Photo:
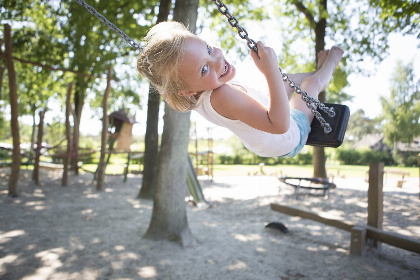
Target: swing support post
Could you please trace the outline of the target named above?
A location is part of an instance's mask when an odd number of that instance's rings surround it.
[[[369,168],[369,177],[368,200],[368,206],[367,210],[368,214],[367,221],[367,225],[374,228],[382,229],[383,221],[383,183],[384,167],[384,163],[376,163],[370,163]],[[380,251],[382,246],[380,241],[375,240],[369,240],[368,245],[375,248]]]

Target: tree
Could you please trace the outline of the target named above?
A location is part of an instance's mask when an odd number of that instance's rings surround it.
[[[333,42],[339,43],[345,49],[347,54],[343,59],[341,67],[337,70],[326,94],[321,94],[319,100],[325,101],[342,102],[350,97],[343,94],[342,89],[348,84],[347,75],[353,71],[363,71],[360,61],[370,59],[374,62],[380,62],[387,54],[387,37],[390,32],[402,31],[409,35],[417,31],[415,27],[419,23],[418,3],[407,3],[407,1],[395,1],[391,4],[386,1],[378,0],[367,2],[363,1],[333,0],[320,0],[316,1],[302,0],[286,0],[274,6],[275,13],[282,22],[279,26],[284,28],[282,34],[282,40],[286,46],[280,60],[290,65],[303,64],[301,51],[305,49],[313,49],[312,56],[316,58],[311,61],[317,61],[316,53],[325,48],[327,37]],[[313,152],[314,176],[319,177],[326,177],[324,148],[315,147]],[[293,66],[290,72],[299,72],[299,67]],[[386,15],[396,11],[398,15],[390,17]]]
[[[391,89],[390,98],[381,97],[381,102],[383,109],[383,117],[385,122],[383,128],[383,132],[385,137],[384,141],[391,146],[394,146],[398,142],[412,143],[414,138],[420,135],[420,78],[416,83],[414,77],[413,64],[412,62],[406,65],[399,61],[391,77]]]
[[[70,64],[70,68],[77,69],[83,73],[96,74],[103,74],[109,65],[112,65],[115,60],[118,56],[117,51],[111,48],[115,47],[116,35],[106,28],[100,21],[95,19],[92,15],[81,7],[76,2],[72,1],[68,7],[64,5],[61,9],[57,10],[64,16],[65,13],[69,14],[67,25],[63,26],[63,35],[67,38],[68,56],[71,57]],[[78,156],[80,123],[86,96],[87,89],[91,87],[93,82],[91,76],[87,78],[78,76],[75,81],[74,105],[73,146],[74,157],[73,160],[73,168],[78,175]],[[99,1],[99,3],[95,3],[95,8],[99,13],[104,14],[109,10],[108,16],[117,16],[126,5],[119,7],[120,3],[109,2]],[[126,50],[126,48],[121,48],[121,50]],[[121,23],[121,19],[117,22]]]
[[[152,218],[148,229],[144,237],[154,239],[165,239],[177,242],[184,246],[189,246],[193,244],[194,239],[188,225],[186,210],[185,196],[187,192],[186,181],[187,164],[190,117],[190,113],[180,113],[165,105],[164,128],[158,164],[158,175],[156,185]],[[177,0],[175,4],[174,13],[174,20],[182,22],[194,33],[197,18],[198,0]]]
[[[78,158],[80,121],[87,94],[91,91],[102,92],[98,77],[104,76],[109,65],[113,65],[117,59],[132,54],[129,45],[107,26],[94,17],[84,8],[78,5],[76,1],[50,1],[27,1],[27,12],[22,12],[23,19],[27,22],[34,23],[37,32],[43,32],[50,35],[48,42],[55,47],[47,52],[57,54],[57,58],[47,61],[54,66],[65,67],[82,74],[73,77],[74,87],[74,113],[73,150],[75,155],[73,159],[76,175],[78,170],[77,162]],[[147,23],[154,17],[154,9],[155,1],[140,1],[135,2],[125,1],[96,1],[94,4],[97,11],[105,15],[130,36],[140,36],[145,33],[148,27]],[[9,19],[14,20],[13,5],[6,5]],[[37,54],[30,53],[24,58],[35,61],[39,58]],[[146,23],[146,28],[136,23],[141,20]],[[138,95],[130,94],[130,96],[136,96],[133,103],[137,103]],[[143,14],[139,14],[142,10],[146,10]]]
[[[360,109],[355,112],[351,114],[348,125],[346,133],[346,137],[352,140],[352,141],[356,141],[360,140],[364,136],[370,134],[378,133],[380,132],[379,128],[378,128],[380,124],[380,120],[376,119],[371,119],[365,116],[365,112],[361,109]]]
[[[159,120],[160,96],[156,89],[150,84],[149,88],[147,114],[147,122],[145,138],[144,167],[142,185],[138,197],[139,198],[153,199],[157,174],[157,164],[159,144],[158,126]],[[156,24],[157,23],[167,20],[171,7],[171,0],[161,0],[159,8],[159,12]]]
[[[34,16],[43,14],[42,4],[35,2],[32,8],[27,2],[23,3],[12,1],[5,1],[2,11],[5,20],[9,19],[14,27],[13,34],[13,54],[12,58],[15,65],[16,78],[19,82],[17,88],[19,95],[18,115],[21,116],[30,114],[34,120],[33,124],[31,142],[31,147],[33,147],[35,139],[35,117],[38,109],[45,106],[49,97],[53,94],[54,87],[53,78],[49,71],[45,71],[39,65],[46,61],[55,62],[57,57],[51,42],[49,40],[51,34],[40,31],[37,32],[38,25],[45,25],[40,22],[32,21],[30,14]],[[21,59],[21,57],[25,57],[28,55],[35,56],[39,59],[37,63]],[[6,94],[11,93],[10,88],[3,84]],[[32,161],[33,151],[30,147],[29,161]],[[54,34],[54,27],[50,30]],[[34,26],[28,23],[34,22]]]
[[[10,25],[6,24],[4,25],[5,45],[5,57],[6,65],[8,70],[9,90],[9,95],[11,111],[11,120],[10,120],[13,139],[13,143],[12,162],[10,178],[9,177],[8,194],[10,196],[17,196],[17,191],[20,169],[20,139],[18,117],[18,97],[16,77],[12,56],[13,55],[12,42],[11,29]]]

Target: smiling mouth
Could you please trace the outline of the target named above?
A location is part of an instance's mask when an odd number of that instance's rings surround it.
[[[224,70],[221,76],[219,77],[221,77],[225,76],[229,69],[229,63],[228,65],[227,61],[223,61],[225,62],[224,69]]]

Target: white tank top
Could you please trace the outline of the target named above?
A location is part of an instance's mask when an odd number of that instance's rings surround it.
[[[294,120],[290,118],[290,123],[289,130],[283,134],[273,134],[255,129],[239,120],[231,120],[217,113],[211,105],[211,95],[212,91],[204,91],[201,95],[198,101],[198,105],[194,110],[206,119],[216,125],[224,127],[228,129],[237,136],[247,149],[262,157],[269,157],[282,156],[292,151],[300,142],[300,132],[298,127]],[[245,89],[247,94],[259,102],[267,108],[269,101],[269,97],[253,89],[240,86]]]

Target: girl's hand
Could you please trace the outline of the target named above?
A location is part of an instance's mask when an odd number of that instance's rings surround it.
[[[258,51],[258,55],[255,51],[251,51],[251,57],[253,58],[254,62],[257,67],[262,73],[262,74],[266,76],[270,76],[274,73],[278,73],[279,71],[277,55],[273,49],[269,47],[267,47],[260,41],[258,41],[257,45]]]

